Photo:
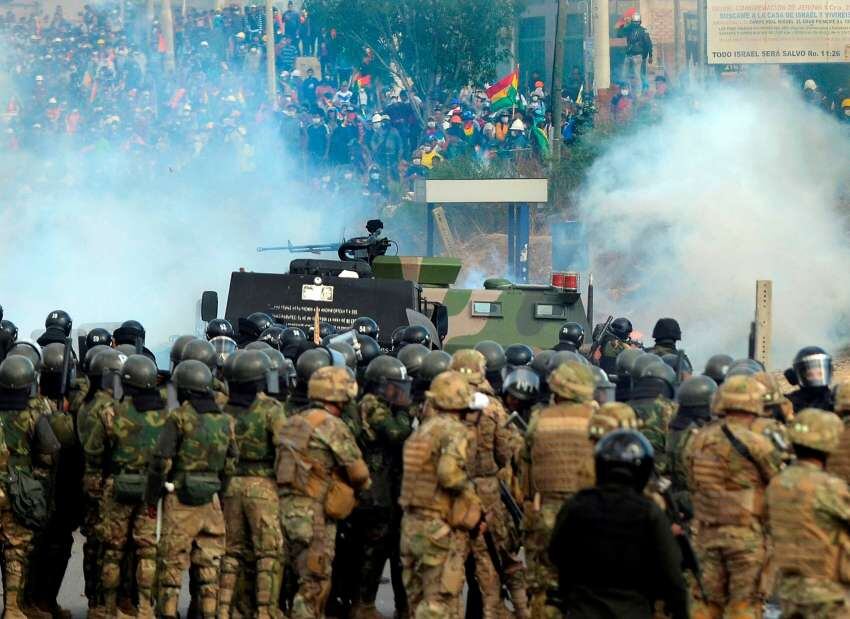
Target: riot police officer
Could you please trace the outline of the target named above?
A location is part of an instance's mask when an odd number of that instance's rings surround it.
[[[560,327],[558,336],[559,342],[552,349],[558,351],[564,350],[573,352],[577,352],[584,342],[584,329],[579,323],[573,322],[567,322]]]
[[[805,408],[815,408],[831,411],[833,407],[833,397],[830,388],[833,370],[832,358],[822,347],[811,346],[800,349],[794,359],[792,368],[785,372],[786,379],[798,388],[786,396],[792,402],[795,413]]]

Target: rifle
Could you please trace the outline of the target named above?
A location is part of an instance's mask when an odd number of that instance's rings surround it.
[[[485,529],[483,535],[488,555],[499,578],[500,582],[500,594],[502,599],[510,601],[513,605],[512,597],[509,589],[505,583],[506,578],[505,576],[503,563],[497,547],[490,531]]]
[[[608,333],[610,326],[613,321],[613,316],[609,315],[606,321],[600,330],[594,334],[592,345],[588,354],[588,358],[592,360],[602,345],[606,334]]]
[[[667,506],[668,516],[674,524],[680,527],[682,531],[681,535],[676,536],[676,540],[679,545],[682,556],[682,570],[692,572],[698,586],[702,598],[706,600],[706,593],[702,579],[701,568],[690,536],[689,525],[681,516],[678,504],[673,494],[671,481],[656,475],[654,486],[663,498]]]
[[[62,372],[58,402],[60,412],[64,412],[65,408],[65,403],[64,401],[67,395],[70,381],[71,363],[71,359],[73,354],[71,337],[66,337],[64,344],[64,352]]]
[[[514,411],[508,418],[504,425],[506,427],[511,424],[514,424],[519,430],[525,434],[528,430],[528,424],[518,412]]]
[[[500,497],[505,507],[517,528],[521,527],[524,516],[524,512],[520,506],[516,501],[513,495],[504,480],[499,480]]]

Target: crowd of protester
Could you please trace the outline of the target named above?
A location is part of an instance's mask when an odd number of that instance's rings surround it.
[[[543,81],[530,74],[516,106],[492,113],[484,88],[467,88],[455,93],[415,94],[383,78],[370,49],[352,63],[339,50],[336,32],[312,23],[310,16],[289,2],[286,11],[275,10],[276,100],[270,100],[266,75],[265,8],[257,5],[210,10],[175,10],[173,17],[174,43],[173,62],[159,14],[147,15],[144,6],[129,3],[88,5],[76,16],[65,15],[59,5],[53,15],[0,15],[0,101],[4,134],[0,151],[30,152],[42,160],[61,152],[84,159],[88,155],[121,153],[137,175],[172,172],[216,158],[244,173],[255,172],[269,153],[258,153],[260,143],[314,182],[329,185],[360,183],[377,195],[388,196],[392,190],[410,191],[414,179],[424,177],[443,160],[466,156],[483,160],[547,156],[551,137],[551,114]],[[566,84],[567,112],[562,129],[565,142],[572,142],[581,119],[582,77],[575,68]]]

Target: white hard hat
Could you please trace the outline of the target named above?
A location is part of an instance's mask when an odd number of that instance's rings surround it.
[[[280,73],[280,77],[289,77],[290,75],[289,71],[288,71],[285,70]]]
[[[291,76],[294,77],[301,77],[302,75],[302,74],[299,69],[296,69],[292,71]]]
[[[817,89],[817,87],[816,82],[812,79],[807,79],[804,83],[804,90],[811,90],[813,91]]]
[[[632,21],[635,22],[641,22],[641,16],[639,12],[635,12],[632,17]]]
[[[510,130],[513,131],[517,130],[520,131],[524,131],[525,129],[525,125],[521,119],[517,118],[513,122],[510,127]]]
[[[238,32],[235,36],[240,39],[244,39],[246,35],[245,34],[244,32]]]
[[[376,113],[372,116],[371,121],[373,123],[381,123],[383,119],[382,115],[380,113]]]

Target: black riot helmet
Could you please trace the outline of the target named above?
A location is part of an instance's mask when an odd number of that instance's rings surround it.
[[[629,429],[620,429],[609,433],[601,438],[594,449],[596,476],[597,485],[612,483],[630,486],[638,492],[642,492],[654,468],[654,452],[650,443],[640,432]]]
[[[110,347],[105,345],[99,345],[88,349],[82,364],[82,371],[89,375],[90,370],[90,366],[93,359],[100,353],[106,350],[114,350]]]
[[[49,374],[61,374],[64,368],[65,352],[65,346],[60,343],[53,343],[47,345],[42,348],[42,357],[41,372]]]
[[[213,377],[209,367],[200,361],[192,359],[188,359],[179,363],[172,374],[172,379],[178,391],[186,392],[196,395],[210,395],[212,391]]]
[[[69,314],[63,310],[54,310],[48,314],[45,320],[45,329],[49,329],[51,328],[60,330],[64,333],[65,337],[69,337],[72,327],[72,320]]]
[[[124,364],[128,357],[116,350],[111,348],[106,348],[102,351],[97,353],[90,362],[88,374],[93,379],[103,379],[110,374],[120,375]],[[103,384],[107,384],[105,380]]]
[[[703,375],[696,375],[684,381],[679,388],[676,395],[676,399],[680,408],[709,408],[713,397],[718,388],[717,384],[711,377]]]
[[[213,369],[217,366],[218,357],[214,348],[210,342],[196,338],[187,343],[183,350],[181,361],[192,360],[196,360],[205,364],[208,368]]]
[[[679,375],[680,373],[689,375],[693,374],[693,369],[687,357],[683,355],[679,355],[674,353],[668,353],[662,356],[662,360],[669,366]]]
[[[336,333],[336,328],[329,323],[325,322],[319,322],[319,339],[322,340],[329,337],[335,333]],[[311,340],[315,341],[315,325],[311,324],[308,329],[308,335]]]
[[[674,318],[662,318],[657,321],[653,330],[652,337],[657,341],[676,341],[681,340],[682,335],[679,323]]]
[[[307,385],[311,376],[316,370],[333,365],[332,357],[329,351],[324,348],[317,348],[304,351],[298,358],[296,364],[296,372],[299,383]]]
[[[765,371],[764,365],[756,360],[747,358],[743,358],[734,361],[727,371],[726,378],[739,375],[750,376]]]
[[[36,370],[32,363],[27,357],[18,355],[8,357],[0,363],[0,389],[8,391],[18,391],[31,388],[36,380]]]
[[[267,328],[259,335],[258,341],[266,342],[273,348],[279,350],[281,349],[281,342],[285,328],[279,325],[274,325]]]
[[[395,357],[405,366],[409,375],[413,377],[417,377],[425,357],[431,352],[426,346],[419,344],[407,344],[400,349]]]
[[[485,357],[486,363],[486,370],[488,374],[488,379],[491,372],[499,372],[506,367],[507,361],[505,351],[501,345],[494,341],[490,340],[483,340],[474,345],[474,350],[478,351]]]
[[[228,320],[221,318],[217,318],[208,322],[207,326],[205,330],[206,339],[211,340],[214,338],[224,336],[235,340],[236,335],[235,330],[232,325]]]
[[[578,353],[570,351],[557,351],[548,360],[546,372],[547,376],[558,367],[568,362],[574,362],[588,367],[589,363],[584,357]]]
[[[613,334],[619,340],[624,341],[628,339],[633,330],[633,326],[630,320],[620,316],[612,321],[609,327],[609,332]]]
[[[136,353],[136,347],[131,344],[120,344],[115,347],[116,350],[122,354],[128,357],[131,355]]]
[[[267,356],[270,363],[270,367],[269,371],[277,376],[277,385],[279,393],[275,395],[281,400],[285,399],[286,394],[294,388],[296,379],[295,367],[292,361],[288,359],[279,351],[275,349],[267,349],[260,352]],[[269,376],[267,376],[267,387],[269,382]]]
[[[14,343],[17,339],[18,335],[18,329],[14,323],[8,320],[0,320],[0,336],[4,336],[10,343]]]
[[[792,367],[797,380],[797,384],[805,388],[828,387],[831,382],[833,369],[832,358],[824,349],[816,346],[811,346],[800,349],[794,359]]]
[[[85,339],[86,343],[86,349],[88,350],[96,346],[101,345],[110,346],[112,342],[112,334],[107,330],[103,328],[95,328],[88,332]]]
[[[34,344],[28,341],[19,341],[7,352],[7,357],[12,356],[23,356],[28,358],[31,362],[36,370],[40,370],[42,357],[40,349]]]
[[[597,366],[592,366],[590,368],[594,378],[594,400],[601,405],[602,404],[615,401],[616,385],[612,383],[607,374],[603,369]]]
[[[641,369],[640,373],[636,378],[638,387],[648,384],[656,383],[660,382],[666,385],[666,397],[672,398],[675,393],[676,383],[676,374],[671,367],[662,361],[656,361]]]
[[[548,374],[548,366],[549,362],[556,352],[549,349],[545,349],[536,354],[530,365],[530,366],[541,378],[545,378]]]
[[[584,341],[584,328],[579,323],[573,322],[567,322],[560,327],[558,336],[559,342],[571,344],[573,346],[577,349],[581,347]]]
[[[244,348],[244,350],[251,350],[262,351],[274,348],[268,343],[264,341],[257,340],[247,344]]]
[[[394,351],[398,349],[403,341],[403,337],[407,328],[408,327],[403,326],[399,326],[393,330],[391,337],[391,347]]]
[[[172,369],[182,360],[183,352],[187,345],[191,342],[198,338],[193,335],[183,335],[176,338],[172,345],[170,353],[170,358]]]
[[[375,358],[381,354],[381,349],[376,339],[367,335],[358,334],[356,337],[360,348],[360,358],[358,361],[358,365],[365,367]]]
[[[377,340],[379,336],[379,327],[376,321],[369,317],[364,316],[362,317],[358,317],[353,323],[354,330],[359,334],[368,336]]]
[[[716,354],[709,358],[705,366],[703,374],[711,379],[718,385],[723,383],[730,368],[734,361],[731,356],[724,354]]]
[[[635,379],[641,378],[646,368],[657,363],[663,364],[661,357],[653,353],[644,353],[636,359],[632,367],[631,376]]]
[[[327,348],[333,351],[335,351],[342,355],[345,365],[353,370],[356,369],[358,360],[357,357],[357,353],[352,345],[344,341],[332,341],[327,344]]]
[[[616,371],[618,377],[635,375],[634,371],[637,360],[646,354],[645,352],[636,348],[634,349],[626,349],[619,353],[616,360]]]
[[[226,365],[227,372],[226,377],[229,383],[254,383],[266,379],[267,372],[273,367],[270,358],[264,351],[256,350],[245,350],[234,356],[233,362]]]
[[[295,344],[300,341],[307,341],[307,335],[305,331],[297,327],[286,327],[280,337],[281,348]]]
[[[527,366],[519,366],[508,372],[503,381],[502,388],[502,393],[506,395],[510,395],[523,402],[532,402],[537,400],[540,392],[540,377],[537,372]]]
[[[406,327],[402,335],[401,342],[408,344],[420,344],[431,350],[431,337],[428,331],[424,326],[418,325],[413,325]]]
[[[450,369],[452,360],[452,356],[448,353],[442,350],[430,351],[423,359],[417,376],[418,380],[429,384],[439,374]]]
[[[145,330],[141,323],[135,320],[127,320],[118,328],[113,333],[113,338],[116,345],[127,344],[135,346],[138,339],[144,344],[145,336]]]
[[[127,358],[123,365],[121,372],[122,384],[142,390],[153,390],[157,388],[158,377],[157,366],[151,359],[144,355],[138,354],[134,354]]]
[[[398,359],[387,355],[381,355],[373,360],[365,370],[365,387],[368,391],[377,395],[389,403],[398,406],[408,406],[411,402],[410,395],[412,380],[408,374],[405,364]]]
[[[534,358],[534,350],[529,346],[524,344],[518,343],[508,346],[505,350],[505,355],[508,369],[529,365]]]
[[[238,322],[238,340],[241,346],[257,339],[263,331],[269,327],[274,325],[274,320],[267,314],[260,312],[254,312],[246,318],[239,317]]]

